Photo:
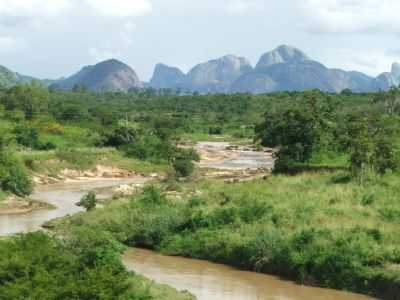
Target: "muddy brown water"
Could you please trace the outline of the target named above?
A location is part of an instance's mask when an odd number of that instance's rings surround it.
[[[10,235],[20,233],[25,233],[39,230],[44,223],[53,219],[74,214],[84,209],[75,205],[81,199],[83,195],[89,191],[101,188],[108,188],[124,184],[137,183],[143,183],[148,179],[141,177],[133,178],[110,179],[92,180],[88,180],[77,182],[61,183],[43,186],[39,186],[35,191],[31,198],[46,202],[54,206],[56,208],[51,210],[46,209],[38,210],[26,214],[10,215],[0,215],[0,236]],[[106,196],[108,193],[103,193],[98,197]]]
[[[137,249],[131,249],[124,254],[124,262],[127,268],[160,283],[169,285],[179,290],[186,290],[193,294],[200,300],[343,300],[367,300],[372,298],[361,295],[332,290],[300,286],[288,281],[284,281],[276,277],[237,270],[229,267],[198,260],[194,260],[178,257],[169,257],[160,255],[150,251]],[[29,232],[39,230],[42,224],[52,219],[69,215],[82,211],[82,209],[74,204],[79,201],[84,194],[91,190],[102,188],[102,189],[130,183],[144,183],[146,178],[125,178],[127,179],[86,181],[71,183],[63,183],[40,187],[35,191],[33,198],[47,202],[55,206],[55,210],[40,210],[21,215],[0,216],[0,236]]]
[[[179,290],[186,290],[195,295],[198,300],[369,300],[374,299],[366,296],[334,290],[301,286],[289,281],[285,281],[273,276],[249,272],[241,271],[225,266],[204,261],[175,257],[162,256],[151,251],[138,249],[132,249],[124,254],[124,262],[128,269],[160,283],[169,285]]]

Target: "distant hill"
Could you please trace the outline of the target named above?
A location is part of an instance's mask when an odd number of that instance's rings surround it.
[[[181,71],[178,81],[176,75],[170,77],[173,83],[169,84],[168,76],[164,76],[162,88],[177,88],[204,93],[252,93],[257,94],[278,91],[300,91],[308,89],[318,89],[328,92],[340,92],[345,89],[350,89],[354,92],[368,92],[382,90],[388,90],[391,86],[400,84],[400,64],[394,63],[391,72],[384,73],[375,78],[356,71],[346,71],[339,69],[331,69],[312,59],[299,49],[286,45],[282,45],[271,51],[263,54],[254,68],[250,65],[247,59],[231,55],[197,65],[185,76]],[[159,71],[156,67],[153,78],[159,77]],[[151,80],[150,86],[158,89],[160,85],[155,85]]]
[[[345,89],[349,89],[355,92],[369,92],[390,89],[391,86],[400,86],[400,63],[393,63],[391,71],[383,73],[376,77],[372,77],[357,71],[345,71],[340,69],[328,68],[321,63],[311,58],[299,49],[287,45],[283,45],[262,55],[254,68],[248,60],[242,56],[228,55],[197,64],[186,74],[178,68],[160,63],[156,65],[150,82],[142,83],[133,68],[115,59],[106,60],[97,64],[84,67],[77,73],[69,77],[56,80],[40,80],[44,85],[61,90],[71,90],[76,86],[83,86],[91,91],[100,92],[128,92],[129,90],[147,88],[181,90],[185,92],[214,93],[251,93],[256,94],[280,91],[302,91],[308,89],[320,89],[321,91],[338,93]],[[30,82],[37,79],[14,72],[0,65],[0,86],[10,87],[17,84]]]
[[[111,59],[97,64],[93,66],[87,66],[83,68],[77,73],[65,79],[59,81],[52,85],[52,88],[64,90],[71,90],[77,85],[85,87],[91,91],[100,92],[107,92],[111,91],[116,92],[126,92],[132,89],[138,89],[143,88],[143,85],[139,78],[133,69],[127,65],[115,59]]]
[[[289,46],[283,45],[270,52],[263,55],[253,71],[240,77],[231,87],[230,92],[238,92],[261,93],[286,90],[291,91],[300,91],[308,89],[318,89],[328,92],[339,92],[348,88],[356,92],[366,92],[374,90],[374,78],[358,72],[348,72],[338,69],[329,69],[322,64],[311,59],[300,50]]]
[[[9,87],[13,86],[17,84],[26,83],[30,82],[36,79],[32,77],[22,75],[18,73],[14,72],[3,66],[0,66],[0,87]]]

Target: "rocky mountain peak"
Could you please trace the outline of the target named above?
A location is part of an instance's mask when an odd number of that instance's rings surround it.
[[[268,67],[272,65],[283,63],[293,63],[305,61],[310,60],[308,56],[300,50],[294,47],[286,45],[282,45],[270,52],[268,52],[261,57],[256,67],[257,68],[263,68]]]
[[[142,88],[143,86],[137,75],[133,69],[127,65],[115,59],[110,59],[91,66],[87,66],[83,68],[79,72],[64,80],[59,81],[55,85],[56,88],[67,90],[71,89],[76,85],[81,85],[87,87],[89,90],[99,92],[105,91],[124,92],[137,88]]]
[[[185,74],[178,68],[169,66],[161,63],[156,65],[150,84],[152,87],[161,89],[166,88],[178,88],[182,82],[185,78]]]
[[[393,76],[399,80],[400,80],[400,63],[395,62],[395,63],[392,64],[392,67],[391,72]]]
[[[231,84],[242,75],[252,70],[252,67],[247,59],[232,55],[226,55],[226,56],[203,63],[197,65],[189,71],[186,80],[186,88],[207,92],[226,92]]]

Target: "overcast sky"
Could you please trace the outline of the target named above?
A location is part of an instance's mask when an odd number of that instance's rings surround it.
[[[254,65],[262,54],[284,43],[298,47],[311,57],[330,67],[337,67],[349,70],[358,70],[373,75],[390,70],[392,61],[400,61],[400,0],[0,0],[0,64],[21,73],[42,78],[56,78],[70,75],[86,65],[110,58],[120,59],[134,68],[143,81],[151,77],[155,64],[160,62],[179,67],[185,71],[197,63],[229,54],[248,57]]]

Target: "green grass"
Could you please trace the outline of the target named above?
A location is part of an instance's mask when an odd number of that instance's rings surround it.
[[[160,300],[195,300],[195,297],[186,292],[179,292],[172,288],[166,285],[159,284],[146,278],[136,274],[134,279],[133,277],[131,281],[132,286],[132,290],[134,291],[140,287],[146,291],[147,291],[151,298],[149,299]]]
[[[183,184],[181,196],[165,198],[150,193],[113,203],[105,208],[86,214],[79,214],[58,224],[58,228],[67,230],[71,227],[89,227],[110,232],[118,239],[128,245],[156,249],[166,254],[205,259],[251,270],[288,277],[303,283],[375,294],[384,299],[396,299],[400,291],[400,237],[398,230],[400,223],[399,194],[400,196],[399,175],[393,173],[362,187],[349,180],[346,173],[339,172],[317,173],[313,172],[290,176],[279,175],[270,177],[266,180],[235,184],[207,180]]]
[[[45,142],[51,142],[59,147],[57,148],[74,147],[79,148],[93,146],[95,140],[95,135],[88,129],[83,128],[74,126],[64,126],[64,134],[57,134],[41,133],[41,139]]]
[[[6,192],[1,190],[0,188],[0,202],[5,200],[9,195],[10,194]]]

